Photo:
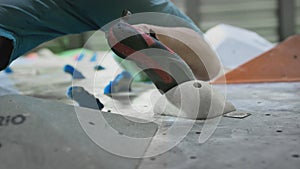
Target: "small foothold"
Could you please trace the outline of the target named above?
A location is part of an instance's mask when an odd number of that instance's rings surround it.
[[[80,53],[76,58],[76,61],[82,61],[85,55],[84,53]]]
[[[112,82],[108,82],[110,83],[104,88],[104,94],[111,94],[112,92],[111,87],[112,89]]]
[[[64,72],[68,73],[69,74],[74,78],[72,79],[84,79],[85,77],[81,74],[83,73],[81,73],[72,66],[70,65],[66,65],[64,68]]]
[[[80,105],[78,106],[94,109],[101,110],[105,107],[104,106],[100,101],[98,98],[96,98],[91,94],[86,91],[83,87],[77,86],[72,86],[68,88],[66,94],[69,98],[75,101]]]
[[[93,56],[91,57],[90,62],[96,62],[97,60],[97,55],[98,57],[97,52],[94,52]]]
[[[130,73],[126,71],[121,72],[123,73],[118,74],[114,80],[110,82],[109,83],[104,89],[104,94],[108,94],[107,95],[114,93],[125,92],[129,92],[131,91],[131,87],[130,86],[132,81],[132,77]]]
[[[97,65],[93,68],[97,71],[106,69],[104,67],[100,65]]]
[[[8,74],[14,73],[13,72],[13,70],[9,67],[8,67],[3,71]]]

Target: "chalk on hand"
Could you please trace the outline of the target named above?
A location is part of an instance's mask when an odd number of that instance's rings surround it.
[[[72,79],[84,79],[85,78],[82,74],[82,73],[77,70],[72,66],[70,65],[66,65],[64,68],[64,72],[68,73],[69,74],[74,78]]]
[[[124,71],[122,72],[116,76],[116,78],[107,85],[104,90],[104,94],[105,94],[109,95],[113,93],[126,92],[131,92],[131,87],[132,77],[130,73],[126,71]]]
[[[3,71],[8,74],[14,73],[13,72],[13,70],[9,67],[8,67]]]
[[[90,62],[96,62],[97,60],[97,55],[98,57],[97,52],[94,52],[93,56],[91,57]]]
[[[77,86],[72,86],[68,88],[66,94],[69,98],[75,101],[80,105],[78,106],[89,108],[98,110],[102,110],[104,107],[104,106],[100,101],[99,99],[94,97],[94,96],[86,91],[83,87]]]
[[[97,65],[93,68],[97,71],[106,69],[104,67],[100,65]]]

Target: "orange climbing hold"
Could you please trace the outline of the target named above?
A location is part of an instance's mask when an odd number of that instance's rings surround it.
[[[289,82],[300,81],[300,35],[295,35],[290,37],[270,50],[249,61],[225,74],[225,76],[220,77],[213,82],[213,84],[223,84],[225,81],[227,84],[246,83],[253,83],[276,82]]]

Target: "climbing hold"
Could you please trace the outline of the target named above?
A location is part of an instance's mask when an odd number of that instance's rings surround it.
[[[82,74],[82,73],[77,70],[72,66],[70,65],[66,65],[64,68],[64,72],[68,73],[69,74],[74,78],[72,79],[84,79],[85,78]]]
[[[9,67],[8,67],[3,71],[8,74],[14,73],[13,72],[13,70]]]
[[[90,62],[96,62],[97,60],[97,55],[98,57],[97,52],[94,52],[93,56],[91,57]]]
[[[156,101],[154,108],[154,113],[159,114],[182,117],[185,118],[202,120],[209,119],[223,115],[232,112],[237,111],[234,105],[227,101],[225,97],[214,89],[213,86],[206,82],[196,80],[194,81],[190,81],[182,83],[168,91]]]
[[[213,83],[216,84],[221,84],[225,83],[229,84],[250,83],[259,83],[282,82],[295,82],[300,81],[300,70],[299,72],[300,64],[300,59],[297,59],[300,54],[300,47],[299,49],[300,41],[300,35],[293,35],[273,48],[249,61],[230,71],[223,76],[216,79]]]
[[[93,68],[97,71],[106,69],[104,67],[100,65],[97,65]]]
[[[77,61],[82,61],[85,55],[83,52],[79,54],[75,59]]]
[[[104,94],[108,94],[107,95],[114,93],[125,92],[131,92],[131,87],[132,77],[130,73],[126,71],[124,71],[122,72],[116,76],[116,78],[107,85],[104,90]]]
[[[104,106],[100,101],[99,99],[94,97],[93,95],[86,91],[83,87],[77,86],[72,86],[68,88],[66,94],[69,98],[75,101],[80,105],[78,106],[89,108],[98,110],[102,110],[104,107]]]

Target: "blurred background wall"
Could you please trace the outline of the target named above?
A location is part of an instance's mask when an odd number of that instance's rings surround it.
[[[270,41],[277,42],[284,39],[288,36],[300,32],[300,0],[173,0],[173,2],[179,6],[183,10],[195,21],[204,32],[210,28],[220,23],[224,23],[248,29],[258,33],[259,34]]]
[[[293,34],[300,33],[300,0],[170,0],[174,3],[192,19],[201,29],[204,32],[213,27],[221,23],[229,24],[235,26],[251,30],[259,34],[271,42],[278,42]],[[57,52],[70,49],[83,47],[88,38],[95,32],[89,32],[81,34],[64,36],[46,43],[39,47],[49,47],[52,51]],[[94,50],[105,50],[108,48],[105,41],[103,39],[104,34],[100,32],[96,32],[99,39],[95,38],[91,42],[84,47]]]

